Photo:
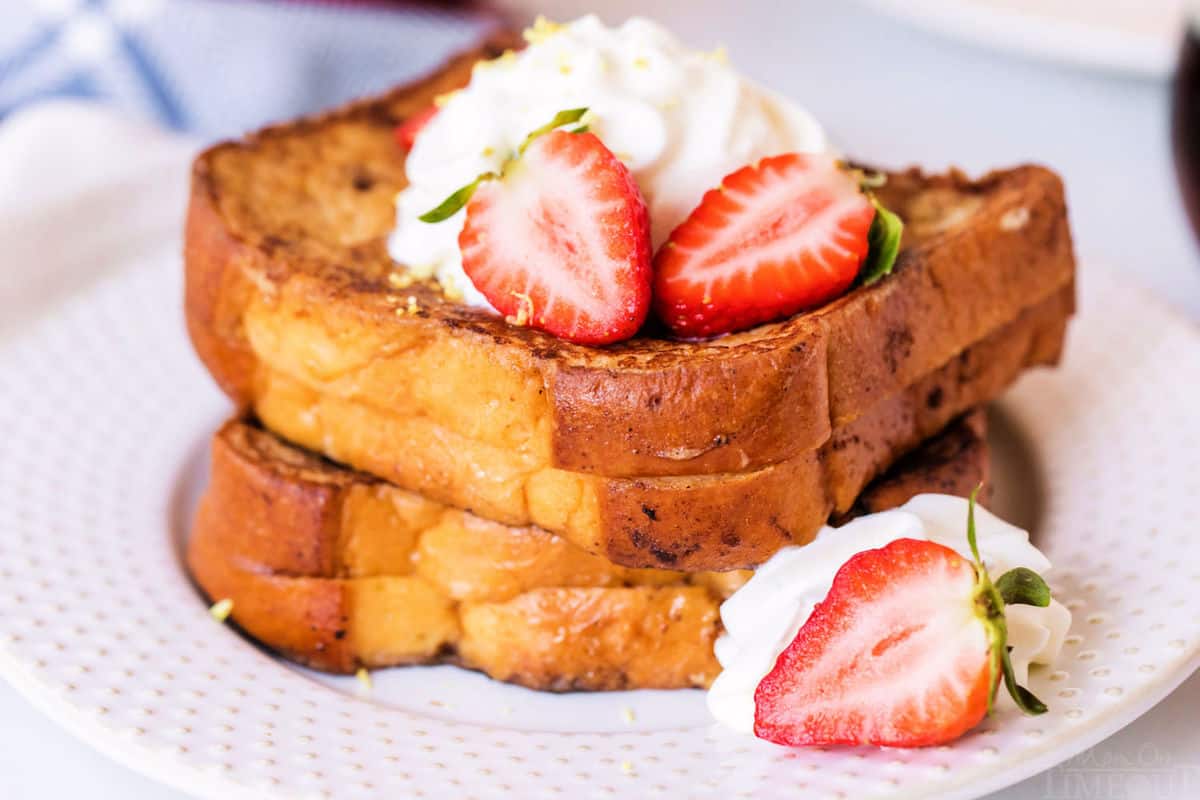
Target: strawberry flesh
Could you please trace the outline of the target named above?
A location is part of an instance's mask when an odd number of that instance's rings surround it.
[[[464,271],[489,302],[512,322],[535,327],[572,342],[599,345],[630,338],[641,328],[650,307],[651,265],[649,221],[645,202],[629,170],[591,133],[556,130],[533,139],[518,160],[511,163],[499,179],[481,182],[467,205],[467,217],[459,239]]]
[[[729,174],[672,233],[655,258],[655,312],[680,337],[705,337],[741,330],[823,304],[851,287],[868,252],[868,233],[876,210],[853,176],[841,169],[837,161],[830,155],[790,153],[761,160]]]
[[[877,745],[903,747],[937,745],[957,738],[983,720],[999,675],[992,675],[989,612],[980,602],[980,579],[973,564],[950,548],[928,541],[901,538],[885,546],[856,554],[838,570],[829,592],[755,691],[755,735],[784,745]]]
[[[396,127],[395,132],[396,141],[406,151],[411,150],[418,135],[436,114],[439,108],[432,105],[407,118]]]

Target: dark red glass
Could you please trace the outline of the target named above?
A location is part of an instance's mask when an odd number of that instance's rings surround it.
[[[1172,105],[1172,134],[1176,171],[1185,207],[1194,231],[1200,238],[1200,39],[1195,31],[1199,20],[1193,20],[1187,29],[1173,86]]]

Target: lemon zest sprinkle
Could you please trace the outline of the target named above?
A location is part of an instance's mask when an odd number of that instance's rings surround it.
[[[393,272],[388,275],[388,282],[393,288],[402,289],[407,288],[415,282],[416,278],[411,273],[407,272]]]
[[[551,21],[542,15],[538,15],[531,27],[526,29],[522,34],[525,41],[531,44],[538,44],[545,41],[564,27],[563,25]]]
[[[439,109],[443,107],[463,90],[459,89],[456,89],[451,91],[435,96],[433,103]]]
[[[518,298],[519,304],[516,315],[510,315],[506,317],[506,321],[510,324],[518,326],[528,326],[533,319],[534,315],[534,305],[532,300],[528,294],[513,291],[512,295]]]
[[[209,612],[213,619],[219,622],[225,622],[232,613],[234,605],[233,600],[229,598],[224,598],[214,603],[210,608]]]

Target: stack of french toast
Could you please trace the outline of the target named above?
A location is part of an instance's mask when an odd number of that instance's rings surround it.
[[[338,672],[395,665],[451,662],[533,688],[553,691],[704,687],[720,672],[712,647],[721,630],[718,606],[778,549],[808,542],[825,524],[899,505],[922,492],[965,494],[988,477],[985,407],[1028,368],[1057,362],[1074,302],[1074,263],[1061,182],[1045,168],[1021,167],[972,180],[961,174],[891,173],[876,194],[905,223],[901,251],[890,276],[791,318],[704,341],[670,339],[653,331],[601,348],[572,343],[459,303],[430,283],[406,278],[386,252],[396,194],[405,184],[405,153],[393,134],[398,125],[468,79],[474,61],[500,55],[503,43],[460,56],[425,80],[315,118],[274,127],[207,150],[195,162],[185,244],[187,323],[197,354],[239,410],[213,437],[211,477],[189,543],[187,563],[212,601],[231,600],[233,621],[256,640],[305,665]]]

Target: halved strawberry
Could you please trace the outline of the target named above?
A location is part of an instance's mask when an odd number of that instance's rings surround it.
[[[845,171],[831,155],[791,153],[763,159],[728,175],[671,234],[655,256],[655,310],[677,336],[705,337],[744,329],[820,305],[847,290],[854,281],[868,252],[868,233],[876,212],[872,201],[861,189],[857,177]]]
[[[884,547],[856,554],[839,570],[830,591],[756,690],[755,734],[761,738],[788,745],[853,744],[912,746],[935,744],[956,738],[983,719],[996,676],[990,674],[990,634],[976,607],[976,573],[971,563],[949,548],[927,541],[900,538]]]
[[[405,150],[411,150],[419,133],[438,112],[438,108],[432,105],[407,118],[397,126],[394,133],[398,144]]]
[[[993,586],[974,546],[973,497],[968,519],[968,537],[975,563],[942,545],[924,540],[898,539],[881,548],[857,553],[840,568],[828,592],[755,692],[755,735],[770,741],[790,745],[875,745],[905,747],[934,745],[951,741],[977,725],[989,711],[1001,676],[1020,708],[1033,715],[1047,710],[1028,690],[1016,685],[1006,647],[1005,602],[1048,605],[1049,593],[1040,577],[1026,569],[1012,570]]]
[[[468,202],[466,221],[458,239],[465,273],[494,307],[516,324],[527,324],[577,343],[604,344],[631,337],[641,327],[648,313],[651,285],[651,258],[648,216],[644,200],[629,170],[591,133],[553,130],[530,139],[518,159],[507,164],[501,176],[479,182]]]

